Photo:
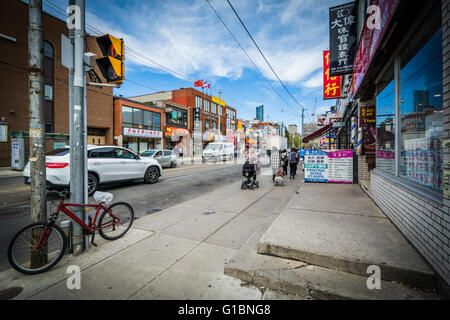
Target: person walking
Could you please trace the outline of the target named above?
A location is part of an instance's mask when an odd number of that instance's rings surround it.
[[[273,179],[273,182],[275,182],[275,177],[279,168],[280,168],[281,161],[281,157],[279,153],[278,148],[275,146],[274,146],[271,151],[271,155],[270,156]]]
[[[286,177],[287,174],[288,160],[288,155],[286,149],[283,149],[281,153],[281,162],[283,169],[283,173]]]
[[[184,147],[180,146],[179,154],[180,158],[183,158],[183,148]]]
[[[295,179],[296,171],[297,171],[297,167],[299,160],[299,155],[296,148],[292,148],[291,152],[290,152],[288,157],[290,169],[290,179]]]

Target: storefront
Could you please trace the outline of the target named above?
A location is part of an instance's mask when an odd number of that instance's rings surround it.
[[[191,143],[192,145],[192,139],[191,139],[189,130],[183,128],[171,127],[166,127],[165,136],[166,144],[165,149],[177,151],[175,152],[179,155],[182,149],[183,151],[183,155],[190,155],[191,150],[192,148]]]
[[[160,108],[121,97],[119,98],[115,97],[114,102],[114,134],[115,144],[129,149],[139,154],[150,149],[163,149],[162,115],[162,109]]]
[[[143,129],[131,128],[127,128],[123,127],[123,147],[127,148],[139,154],[147,150],[152,149],[162,149],[162,131],[156,131]]]
[[[353,84],[348,97],[348,105],[342,123],[343,127],[339,132],[340,145],[353,145],[354,133],[350,125],[353,117],[361,133],[358,137],[358,142],[361,146],[358,157],[358,179],[363,188],[373,200],[431,265],[438,276],[440,285],[448,288],[450,281],[448,258],[449,246],[449,207],[450,193],[447,183],[450,177],[449,164],[450,154],[445,151],[450,128],[444,121],[450,107],[448,94],[449,80],[448,58],[450,46],[448,42],[448,1],[432,1],[420,3],[397,0],[377,0],[377,5],[383,10],[379,28],[371,30],[364,23],[356,55]]]

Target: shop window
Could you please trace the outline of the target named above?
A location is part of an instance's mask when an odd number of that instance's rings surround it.
[[[443,150],[442,146],[443,128],[443,99],[442,66],[443,62],[442,55],[442,32],[438,31],[418,53],[402,69],[400,73],[401,103],[400,123],[401,133],[400,156],[399,160],[400,168],[399,172],[400,176],[421,185],[438,190],[443,190],[443,172],[442,168]]]
[[[143,118],[144,110],[136,108],[133,108],[133,124],[136,125],[137,128],[142,128],[143,124]]]
[[[195,97],[196,99],[196,108],[200,108],[201,110],[202,106],[202,98],[197,96]]]
[[[157,131],[161,131],[161,115],[158,113],[156,113],[152,112],[153,116],[153,130]]]
[[[133,121],[133,108],[124,106],[122,108],[122,120],[123,126],[130,127],[132,127]],[[125,125],[126,124],[128,125]]]
[[[144,128],[152,130],[153,128],[153,113],[149,111],[144,111]]]
[[[210,121],[208,120],[204,120],[204,129],[205,131],[210,129]]]
[[[215,123],[213,120],[212,125],[212,129],[214,129],[214,131],[217,127],[216,121]]]
[[[394,129],[395,107],[395,82],[393,79],[378,95],[376,101],[376,115],[377,113],[376,122],[377,131],[376,133],[377,137],[376,150],[376,167],[391,174],[395,174],[395,133]]]

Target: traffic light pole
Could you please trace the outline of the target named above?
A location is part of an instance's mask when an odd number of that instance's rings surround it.
[[[80,23],[77,23],[74,30],[74,56],[73,87],[73,99],[71,141],[70,185],[72,202],[77,203],[86,203],[85,194],[86,190],[85,175],[87,169],[86,148],[85,123],[86,114],[85,95],[85,76],[84,63],[85,41],[84,33],[85,27],[85,0],[75,0],[75,5],[79,7],[79,15]],[[85,248],[83,229],[79,224],[73,224],[73,251],[75,255],[81,253]],[[74,207],[73,211],[76,216],[84,221],[84,207]]]

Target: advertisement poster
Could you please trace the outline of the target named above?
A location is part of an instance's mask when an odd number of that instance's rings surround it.
[[[319,150],[305,150],[304,163],[305,170],[304,177],[304,182],[328,182],[328,161],[327,152]]]
[[[375,106],[361,106],[360,109],[360,125],[359,125],[362,130],[363,135],[362,150],[361,155],[375,155],[376,149],[376,110]]]
[[[442,162],[443,152],[439,138],[432,137],[424,138],[405,140],[405,149],[401,154],[401,175],[409,180],[424,186],[439,190],[442,190],[443,186],[443,177]]]
[[[328,152],[328,163],[329,161],[328,170],[328,183],[353,183],[353,150],[340,150],[338,151]]]
[[[304,163],[305,171],[304,182],[311,182],[336,183],[346,183],[350,184],[353,183],[353,150],[341,150],[330,152],[319,150],[306,150]]]

